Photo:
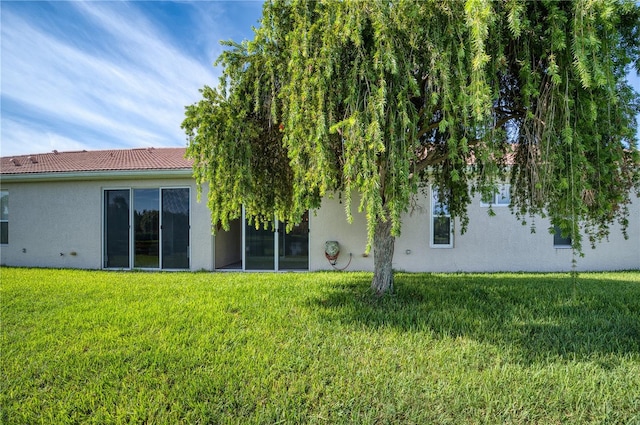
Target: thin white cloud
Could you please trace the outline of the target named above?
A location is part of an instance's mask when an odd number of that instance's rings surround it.
[[[168,41],[161,31],[132,5],[120,3],[73,3],[75,7],[91,26],[90,32],[98,32],[102,42],[107,39],[112,47],[105,49],[81,49],[88,43],[74,43],[74,40],[57,38],[10,11],[3,10],[2,44],[2,97],[20,106],[22,117],[30,113],[37,119],[48,118],[49,128],[44,125],[33,126],[29,131],[2,115],[2,155],[39,152],[53,149],[64,150],[62,146],[51,146],[56,143],[72,147],[93,148],[89,141],[71,140],[59,126],[69,125],[75,128],[86,128],[92,135],[101,134],[107,146],[184,146],[185,136],[179,126],[184,116],[184,106],[199,100],[198,89],[205,84],[217,84],[217,72],[210,66],[215,57],[205,61],[195,59]]]
[[[189,83],[197,83],[201,84],[212,76],[212,70],[208,64],[202,64],[185,55],[175,46],[171,45],[161,32],[152,25],[148,20],[129,4],[122,4],[117,12],[112,8],[110,3],[103,3],[99,5],[77,2],[74,5],[86,16],[91,19],[114,38],[117,45],[122,46],[121,51],[128,56],[127,63],[140,70],[144,70],[146,74],[155,78],[150,81],[161,82],[177,82],[181,85],[189,85]]]
[[[79,21],[73,23],[77,33],[45,30],[41,22],[25,13],[19,13],[22,8],[2,7],[1,52],[2,83],[1,90],[3,101],[1,123],[2,156],[61,150],[154,146],[179,146],[185,144],[185,136],[180,127],[184,114],[184,107],[201,98],[197,90],[205,84],[217,85],[218,73],[211,65],[221,51],[219,39],[240,40],[251,34],[248,25],[257,25],[252,17],[239,26],[225,12],[231,5],[224,2],[197,2],[183,5],[191,12],[190,23],[193,29],[189,35],[170,33],[134,4],[118,2],[69,2],[64,4]],[[257,18],[261,2],[248,5],[246,17],[252,14]],[[639,79],[633,75],[632,84],[638,89]],[[245,6],[235,4],[236,12]]]
[[[5,144],[4,142],[0,148],[0,156],[10,156],[19,155],[27,153],[45,153],[56,149],[60,151],[72,151],[96,149],[101,147],[77,140],[72,139],[66,136],[41,128],[34,127],[33,125],[14,120],[7,119],[3,120],[2,133],[3,140],[9,139],[15,141],[20,141],[20,146],[14,146],[14,144]]]

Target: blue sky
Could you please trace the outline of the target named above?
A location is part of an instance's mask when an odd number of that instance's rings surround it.
[[[262,10],[262,1],[115,2],[111,1],[81,2],[8,1],[2,0],[0,4],[1,34],[0,66],[1,70],[1,138],[0,155],[5,156],[58,151],[143,147],[185,146],[186,138],[180,126],[184,116],[184,107],[200,99],[198,89],[205,85],[217,85],[219,70],[211,66],[222,50],[219,41],[231,39],[239,41],[252,38],[251,27],[256,25]],[[640,91],[640,79],[634,75],[632,79],[635,88]]]
[[[256,1],[132,2],[71,2],[9,1],[1,0],[1,156],[71,150],[143,147],[185,146],[187,137],[179,127],[184,117],[184,107],[200,99],[199,89],[205,84],[216,86],[220,72],[211,66],[221,51],[220,40],[232,39],[238,41],[252,38],[251,27],[257,25],[263,3]]]

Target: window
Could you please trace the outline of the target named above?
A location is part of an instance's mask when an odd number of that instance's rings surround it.
[[[494,206],[503,207],[509,206],[510,202],[510,184],[502,184],[498,186],[498,187],[496,192],[491,196],[487,197],[483,197],[481,200],[481,207],[492,207]]]
[[[554,248],[572,248],[572,239],[568,234],[565,238],[562,234],[562,232],[559,226],[554,226],[554,232],[553,240]]]
[[[190,202],[190,190],[187,188],[168,188],[161,191],[162,203],[161,231],[162,237],[162,267],[166,269],[189,269],[190,224],[189,218]]]
[[[104,268],[129,268],[130,254],[130,189],[122,189],[120,190],[104,190]]]
[[[160,193],[158,189],[133,189],[133,196],[134,253],[134,259],[133,263],[135,268],[160,268]]]
[[[190,188],[125,188],[127,189],[104,190],[104,254],[103,263],[105,268],[120,268],[167,269],[188,269],[190,253]]]
[[[433,248],[453,248],[453,241],[452,220],[448,209],[448,205],[439,202],[437,189],[432,189],[431,208],[431,216],[430,225],[431,237],[430,246]]]
[[[0,244],[8,244],[9,220],[9,191],[0,191]]]

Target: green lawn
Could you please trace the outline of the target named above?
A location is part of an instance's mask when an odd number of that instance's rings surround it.
[[[581,274],[576,284],[565,274],[396,274],[397,294],[380,300],[369,294],[370,273],[144,273],[1,268],[1,422],[10,424],[63,423],[233,423],[323,423],[439,423],[640,424],[640,272]]]

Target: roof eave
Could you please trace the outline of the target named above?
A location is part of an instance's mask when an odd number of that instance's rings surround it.
[[[14,182],[29,182],[68,181],[122,180],[127,179],[157,179],[180,178],[193,178],[193,171],[190,167],[181,169],[173,169],[167,170],[163,169],[145,170],[114,170],[92,171],[57,172],[35,173],[4,174],[0,175],[0,181],[5,183]]]

